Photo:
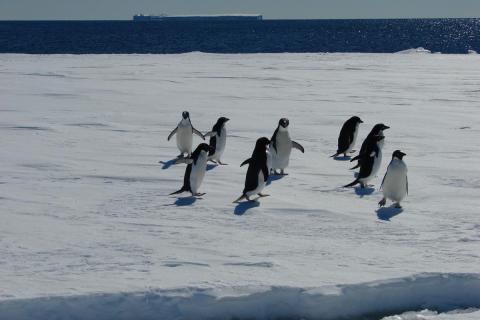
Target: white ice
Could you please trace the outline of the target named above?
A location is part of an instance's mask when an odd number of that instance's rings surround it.
[[[219,55],[196,53],[179,55],[0,55],[0,319],[15,319],[24,312],[42,316],[80,314],[95,319],[111,310],[128,310],[114,319],[128,319],[129,311],[139,319],[152,319],[163,312],[165,318],[184,319],[197,314],[196,319],[226,316],[290,316],[341,315],[344,310],[350,316],[375,312],[387,316],[407,311],[479,308],[480,204],[480,58],[476,55],[306,54]],[[184,110],[189,110],[193,125],[205,134],[221,115],[231,119],[227,124],[229,134],[223,160],[228,166],[209,167],[201,188],[203,199],[167,196],[181,187],[185,166],[171,164],[178,151],[174,142],[165,140]],[[246,169],[238,165],[250,156],[258,136],[271,137],[280,117],[290,118],[290,135],[305,147],[305,154],[293,150],[287,176],[273,181],[264,191],[272,196],[251,204],[231,204],[242,192]],[[331,160],[342,123],[354,114],[363,118],[356,150],[374,123],[382,122],[392,127],[385,132],[384,160],[374,187],[365,190],[340,188],[354,179],[350,162]],[[382,192],[377,190],[394,149],[404,150],[409,171],[409,196],[402,202],[403,210],[376,208]],[[374,285],[391,283],[379,291],[369,292],[373,280]],[[392,289],[392,302],[376,301]],[[302,296],[303,291],[320,293],[312,299]],[[350,308],[330,310],[348,300]],[[341,300],[323,299],[327,291]],[[353,285],[351,297],[341,289]],[[422,293],[426,296],[412,295],[408,288]],[[274,313],[293,309],[297,314]],[[241,305],[252,312],[243,314]],[[231,315],[224,310],[239,310]],[[195,135],[194,146],[201,140]]]

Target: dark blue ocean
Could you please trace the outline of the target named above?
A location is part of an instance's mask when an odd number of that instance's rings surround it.
[[[468,50],[480,51],[480,19],[396,19],[394,20],[273,20],[226,22],[210,21],[144,22],[122,21],[74,21],[0,22],[0,53],[58,54],[63,53],[77,54],[144,53],[182,53],[196,51],[216,53],[268,53],[291,52],[363,52],[390,53],[412,48],[423,47],[434,52],[467,54]]]

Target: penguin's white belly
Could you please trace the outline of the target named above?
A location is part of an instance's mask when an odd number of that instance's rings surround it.
[[[224,128],[222,128],[221,132],[221,136],[216,135],[216,143],[215,152],[213,156],[212,157],[213,160],[221,160],[221,156],[222,156],[226,146],[226,135],[227,137],[226,129]]]
[[[267,156],[267,167],[269,172],[273,169],[272,164],[273,166],[273,159],[272,154],[271,152],[267,150],[266,154]]]
[[[258,175],[258,181],[257,186],[254,190],[246,192],[246,196],[251,197],[249,196],[255,195],[259,193],[263,190],[265,186],[264,175],[262,170],[261,169]]]
[[[345,153],[348,153],[352,151],[355,145],[357,139],[358,133],[358,123],[355,129],[353,139],[351,143]]]
[[[288,132],[284,132],[278,131],[276,139],[276,150],[272,146],[271,150],[272,154],[272,169],[284,169],[288,167],[289,163],[290,156],[292,148],[292,141],[289,136]]]
[[[384,197],[389,199],[395,202],[399,202],[403,200],[407,194],[407,170],[406,165],[398,160],[392,160],[392,161],[388,168],[382,187]]]
[[[198,191],[203,181],[205,175],[207,163],[207,159],[206,152],[203,156],[203,151],[202,153],[198,158],[196,164],[192,164],[192,169],[190,175],[190,185],[192,193],[194,194],[198,193]]]
[[[192,143],[193,137],[192,130],[191,126],[185,126],[179,125],[177,131],[176,136],[176,140],[177,146],[178,148],[181,153],[186,153],[191,154],[192,152]]]
[[[375,159],[372,170],[371,176],[372,178],[376,176],[380,168],[382,160],[382,153],[381,148],[375,158]]]

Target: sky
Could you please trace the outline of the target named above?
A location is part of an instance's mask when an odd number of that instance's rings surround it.
[[[421,18],[450,17],[480,17],[480,0],[0,0],[0,20],[38,20],[77,19],[82,20],[109,19],[130,19],[134,13],[155,14],[165,13],[170,15],[181,14],[255,13],[263,14],[265,19],[313,19],[336,18],[406,18],[417,17]]]

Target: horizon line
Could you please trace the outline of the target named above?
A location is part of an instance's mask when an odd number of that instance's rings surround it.
[[[251,14],[254,15],[262,15],[264,19],[257,22],[263,21],[267,21],[290,20],[294,21],[303,20],[427,20],[450,19],[480,19],[480,16],[474,17],[473,16],[467,17],[393,17],[359,18],[349,18],[345,17],[341,18],[338,17],[334,18],[266,18],[261,14]],[[133,21],[133,14],[132,18],[118,19],[88,19],[90,18],[82,19],[27,19],[0,19],[0,22],[61,22],[65,22],[72,21],[70,22],[107,21],[113,21],[111,22],[120,21]],[[203,16],[202,14],[192,15],[195,16]],[[181,16],[179,15],[171,15],[174,16]],[[152,21],[155,22],[161,22],[159,21]]]

